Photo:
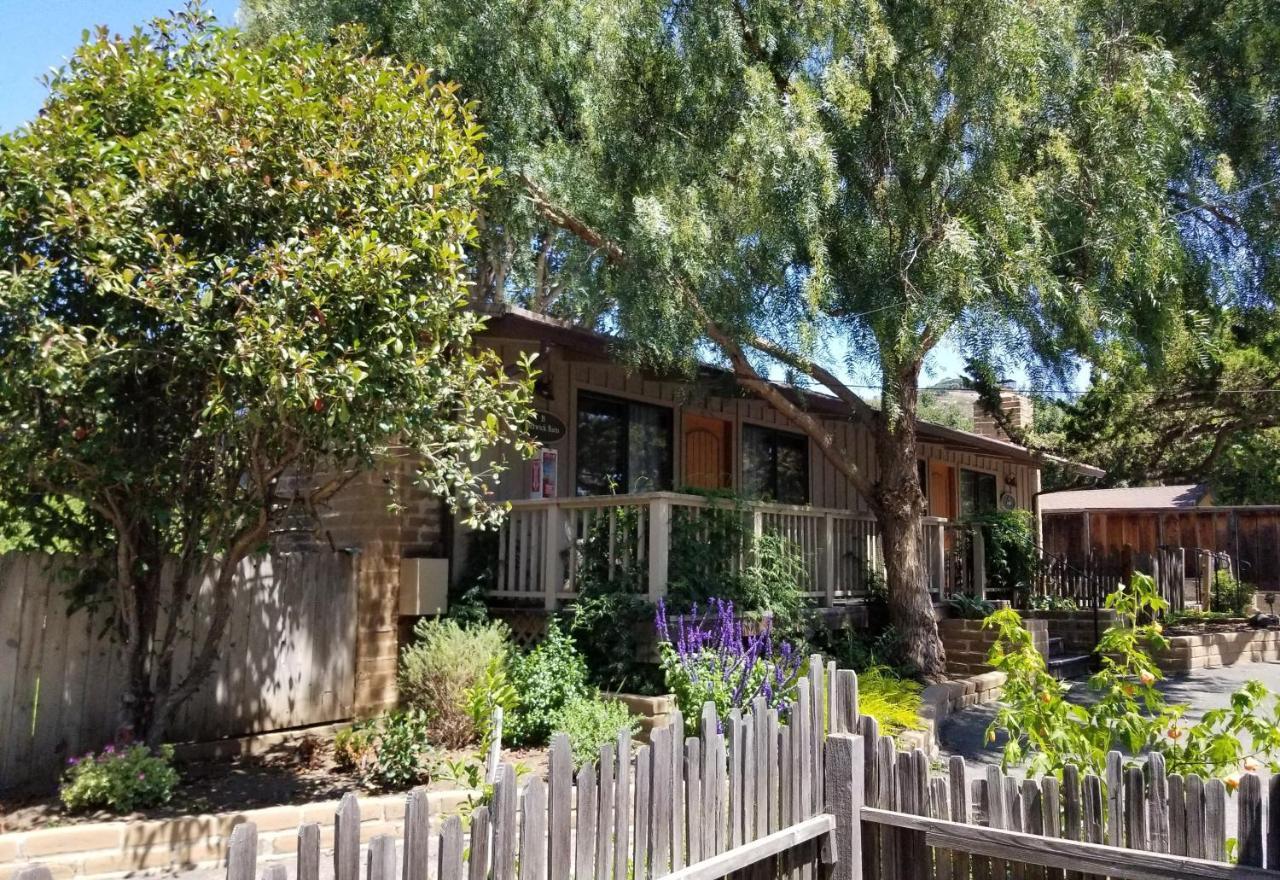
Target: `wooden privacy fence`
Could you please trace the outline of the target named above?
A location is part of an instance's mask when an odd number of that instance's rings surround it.
[[[548,776],[520,784],[511,766],[502,766],[488,803],[431,828],[423,789],[408,794],[403,841],[383,835],[369,841],[362,872],[358,802],[349,794],[336,812],[333,863],[335,880],[645,880],[712,880],[730,876],[743,880],[863,880],[1099,880],[1103,878],[1277,880],[1280,866],[1280,783],[1247,775],[1240,781],[1237,828],[1239,865],[1227,864],[1226,787],[1222,781],[1166,773],[1160,755],[1151,756],[1145,768],[1125,766],[1119,753],[1109,755],[1104,778],[1068,769],[1062,778],[1015,779],[993,766],[971,780],[961,757],[952,759],[945,774],[934,775],[923,751],[903,752],[872,718],[857,714],[857,676],[813,657],[786,719],[757,700],[746,717],[735,711],[721,724],[711,703],[704,707],[698,736],[686,737],[680,716],[636,749],[625,732],[574,775],[569,741],[561,734],[553,738]],[[230,837],[227,880],[256,880],[256,829],[244,823]],[[319,825],[307,824],[299,829],[296,879],[318,880],[322,855]],[[284,880],[284,864],[267,865],[266,880]]]
[[[246,561],[234,585],[234,610],[214,673],[179,714],[169,738],[176,740],[206,740],[350,718],[354,694],[355,588],[352,561],[347,554],[324,551],[265,556]],[[123,655],[109,635],[109,608],[73,610],[68,595],[70,558],[33,554],[0,555],[0,790],[51,780],[69,758],[112,742],[120,722],[120,706],[127,679]],[[208,629],[211,585],[204,581],[191,604],[183,610],[174,673],[178,679],[190,665],[193,649]]]

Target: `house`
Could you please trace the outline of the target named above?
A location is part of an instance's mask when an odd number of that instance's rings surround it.
[[[1180,548],[1184,551],[1187,579],[1199,578],[1202,562],[1209,554],[1228,554],[1239,577],[1262,590],[1280,590],[1280,505],[1216,506],[1206,484],[1085,490],[1047,493],[1040,498],[1044,551],[1078,569],[1123,566],[1122,557],[1153,555],[1159,548]]]
[[[332,545],[358,548],[357,704],[365,706],[393,700],[396,652],[416,614],[433,611],[410,597],[482,567],[494,569],[489,599],[494,606],[535,611],[561,607],[575,596],[580,559],[574,550],[598,524],[615,521],[632,532],[609,536],[620,562],[629,552],[646,573],[644,588],[655,598],[665,590],[672,518],[716,504],[700,493],[724,489],[753,500],[746,511],[757,530],[781,532],[801,550],[808,572],[806,591],[820,605],[846,604],[865,594],[867,572],[880,566],[879,529],[864,500],[800,429],[767,403],[744,392],[726,371],[705,366],[696,378],[658,376],[637,371],[618,361],[612,338],[514,307],[494,310],[479,343],[497,350],[506,364],[515,365],[522,353],[538,354],[534,432],[542,451],[534,461],[512,460],[494,493],[512,507],[502,532],[481,548],[471,533],[413,485],[411,462],[398,461],[362,477],[337,498],[322,519],[322,534]],[[925,559],[933,592],[943,595],[963,584],[963,560],[956,558],[956,523],[969,515],[1001,508],[1035,510],[1042,459],[987,427],[986,434],[921,423],[919,434],[919,472],[927,500]],[[873,434],[832,397],[787,387],[783,390],[809,411],[821,415],[858,465],[874,477],[876,469]]]

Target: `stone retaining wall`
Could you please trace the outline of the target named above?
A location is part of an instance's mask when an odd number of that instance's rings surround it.
[[[984,629],[982,620],[945,619],[938,622],[940,635],[945,649],[948,672],[954,675],[978,675],[992,670],[986,661],[989,652],[997,637],[997,631],[992,628]],[[1030,631],[1034,645],[1041,654],[1047,656],[1049,635],[1047,621],[1038,619],[1024,619],[1024,627]]]
[[[1196,669],[1229,666],[1243,662],[1280,662],[1280,630],[1249,630],[1238,632],[1226,632],[1169,636],[1170,647],[1155,658],[1162,671],[1167,674],[1188,673]]]
[[[920,715],[925,725],[924,731],[908,731],[900,737],[908,748],[920,747],[931,758],[938,752],[940,728],[950,714],[972,706],[994,702],[998,699],[1007,676],[994,670],[983,673],[933,684],[925,688],[921,694],[922,704]]]
[[[80,824],[0,835],[0,880],[8,880],[33,862],[47,867],[55,880],[136,872],[216,867],[224,862],[227,842],[233,827],[249,820],[258,826],[259,858],[296,856],[298,826],[307,821],[320,823],[322,848],[332,848],[337,800],[300,805],[278,806],[211,815],[188,816],[144,821],[120,821]],[[403,835],[405,794],[360,798],[362,843],[379,834]],[[457,810],[468,794],[464,791],[431,792],[428,799],[433,815],[440,816]]]
[[[1096,613],[1091,610],[1065,611],[1032,611],[1020,612],[1026,620],[1044,620],[1048,628],[1048,638],[1061,640],[1065,654],[1076,656],[1092,654],[1096,646],[1098,636],[1116,621],[1115,612],[1108,609],[1099,609]]]

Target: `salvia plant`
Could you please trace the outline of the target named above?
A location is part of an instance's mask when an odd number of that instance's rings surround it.
[[[774,642],[771,619],[767,617],[750,631],[742,623],[732,602],[712,598],[703,613],[696,604],[688,615],[668,615],[665,603],[659,602],[656,619],[661,663],[667,686],[673,693],[689,729],[696,729],[702,706],[708,701],[714,703],[719,718],[724,719],[733,708],[746,709],[759,696],[785,716],[794,696],[802,665],[802,656],[790,642]]]

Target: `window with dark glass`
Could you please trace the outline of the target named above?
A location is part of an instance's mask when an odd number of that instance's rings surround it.
[[[960,514],[962,518],[994,512],[997,508],[997,487],[996,478],[994,474],[962,469],[959,473]]]
[[[653,406],[584,392],[579,395],[576,440],[576,495],[592,495],[669,490],[672,483],[672,412],[669,408]]]
[[[755,426],[746,425],[743,431],[744,458],[743,463],[743,488],[748,496],[767,501],[790,504],[806,504],[809,500],[809,446],[807,437]]]

